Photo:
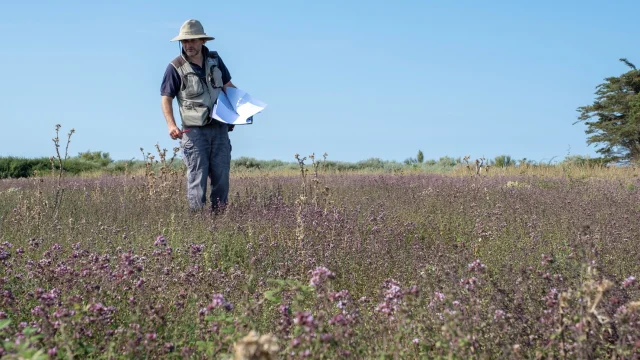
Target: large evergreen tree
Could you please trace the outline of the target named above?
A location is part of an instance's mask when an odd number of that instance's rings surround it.
[[[596,98],[592,105],[578,107],[579,118],[578,122],[584,121],[587,126],[585,133],[588,135],[587,144],[598,144],[602,146],[596,151],[612,161],[623,161],[640,162],[640,71],[626,59],[619,59],[631,69],[620,76],[606,78],[604,82],[596,87]]]

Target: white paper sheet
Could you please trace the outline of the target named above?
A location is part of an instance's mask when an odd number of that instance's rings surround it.
[[[225,123],[236,125],[251,124],[253,121],[253,116],[259,113],[268,105],[250,96],[248,93],[236,88],[227,88],[227,92],[221,91],[219,95],[218,100],[212,111],[212,118]]]

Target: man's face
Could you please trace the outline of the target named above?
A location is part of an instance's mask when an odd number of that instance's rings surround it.
[[[204,40],[200,39],[189,39],[185,40],[181,40],[181,43],[184,50],[186,54],[190,57],[194,57],[199,55],[201,51],[204,44]]]

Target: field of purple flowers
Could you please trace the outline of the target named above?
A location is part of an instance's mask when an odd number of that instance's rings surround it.
[[[230,203],[224,214],[189,213],[186,208],[183,175],[165,172],[143,176],[7,180],[0,182],[0,356],[7,358],[89,358],[112,359],[145,358],[223,358],[250,359],[303,358],[512,358],[638,358],[640,354],[640,289],[635,277],[640,274],[640,183],[637,178],[576,180],[527,176],[351,175],[287,176],[233,176]]]

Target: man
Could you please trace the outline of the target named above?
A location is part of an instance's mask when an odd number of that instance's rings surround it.
[[[170,41],[180,41],[182,46],[181,55],[177,57],[167,66],[161,86],[162,110],[168,126],[169,135],[173,139],[180,139],[183,151],[183,156],[187,169],[187,198],[190,209],[195,211],[203,208],[206,202],[207,178],[211,181],[210,203],[212,211],[216,212],[226,205],[228,199],[231,152],[231,145],[228,132],[233,130],[233,126],[211,118],[211,112],[220,92],[234,86],[231,81],[231,75],[219,55],[205,46],[205,42],[215,39],[206,34],[200,22],[196,20],[188,20],[181,27],[178,35]],[[177,127],[173,112],[173,98],[177,98],[181,120],[182,130]]]

